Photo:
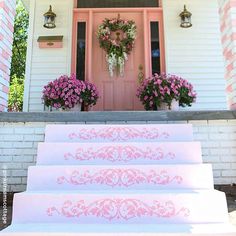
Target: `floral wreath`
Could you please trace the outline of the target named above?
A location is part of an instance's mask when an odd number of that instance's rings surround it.
[[[124,74],[124,67],[125,63],[128,59],[128,54],[130,54],[134,46],[134,42],[136,38],[137,28],[135,22],[131,20],[122,20],[119,15],[118,18],[109,19],[105,19],[98,29],[97,34],[100,46],[100,47],[104,49],[107,53],[106,58],[107,59],[109,72],[111,77],[114,75],[114,69],[117,68],[121,76],[125,75]],[[116,32],[117,39],[112,39],[111,36],[112,32]],[[120,32],[123,32],[123,37],[124,38],[120,39]]]

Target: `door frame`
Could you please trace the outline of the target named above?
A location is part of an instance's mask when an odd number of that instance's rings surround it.
[[[73,31],[72,36],[72,55],[71,72],[76,74],[77,52],[77,28],[78,22],[86,22],[86,41],[85,64],[85,80],[93,82],[92,73],[92,48],[93,40],[92,42],[93,34],[93,14],[95,13],[118,12],[122,13],[127,12],[143,12],[144,32],[144,62],[144,74],[146,78],[152,75],[151,44],[151,39],[150,22],[155,21],[159,21],[159,27],[160,53],[160,57],[161,73],[166,72],[165,53],[164,33],[163,16],[163,11],[161,7],[157,8],[115,8],[115,10],[112,8],[75,8],[73,11]]]

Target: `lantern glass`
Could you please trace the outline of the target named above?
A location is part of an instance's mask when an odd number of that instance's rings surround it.
[[[49,11],[44,14],[44,27],[50,29],[55,28],[56,26],[55,22],[56,14],[52,11],[52,7],[51,5]]]
[[[192,27],[191,16],[192,18],[192,12],[191,14],[188,10],[187,12],[186,6],[185,4],[184,9],[184,11],[180,14],[181,20],[181,25],[179,25],[183,28],[187,28]]]

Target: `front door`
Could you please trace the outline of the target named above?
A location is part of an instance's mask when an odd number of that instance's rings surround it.
[[[117,12],[106,12],[106,18],[116,18],[120,13],[120,18],[122,19],[135,21],[137,28],[137,38],[135,41],[135,45],[125,64],[125,69],[124,76],[122,76],[118,73],[114,73],[113,77],[110,76],[106,60],[106,54],[104,50],[99,47],[99,43],[97,37],[95,33],[93,35],[93,57],[92,61],[93,67],[93,74],[92,72],[93,82],[97,85],[99,92],[100,90],[101,97],[95,109],[96,110],[114,111],[121,110],[139,110],[143,108],[140,103],[136,97],[136,90],[138,85],[138,81],[139,65],[144,65],[144,59],[143,55],[144,47],[143,28],[142,13],[140,12],[121,13]],[[93,28],[95,32],[104,19],[104,13],[97,12],[99,13],[94,13],[93,22]]]
[[[91,109],[94,111],[121,111],[144,110],[142,105],[136,96],[136,92],[139,85],[138,79],[140,73],[144,73],[144,77],[150,76],[159,66],[159,72],[164,72],[164,59],[159,56],[163,54],[163,34],[160,38],[160,33],[162,30],[161,13],[160,9],[140,9],[136,8],[132,9],[119,9],[91,9],[87,11],[82,10],[77,12],[74,23],[74,31],[78,32],[76,36],[73,37],[74,41],[74,44],[78,46],[79,32],[76,28],[79,22],[86,22],[86,29],[85,40],[86,38],[85,54],[84,79],[89,80],[97,86],[100,94],[100,98],[96,106]],[[119,14],[121,19],[134,21],[137,27],[137,37],[135,41],[135,45],[125,64],[125,69],[123,77],[118,73],[114,73],[113,77],[110,76],[106,59],[106,54],[104,50],[100,48],[96,33],[99,26],[105,18],[117,18]],[[156,29],[157,33],[152,35],[152,22],[158,22],[158,29]],[[72,66],[72,71],[75,72],[79,67],[75,59]],[[160,57],[156,63],[155,54]],[[143,71],[139,71],[140,65],[143,67]],[[77,51],[77,55],[76,57],[78,62],[78,49]],[[76,46],[74,47],[73,51],[76,52]]]

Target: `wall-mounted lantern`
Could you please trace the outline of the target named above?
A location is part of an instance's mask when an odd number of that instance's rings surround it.
[[[184,9],[182,13],[180,15],[181,21],[181,25],[179,25],[183,28],[188,28],[192,27],[191,19],[192,15],[192,13],[191,13],[187,10],[186,5],[184,5]]]
[[[52,10],[52,6],[50,5],[49,11],[44,14],[44,26],[45,28],[52,29],[56,27],[55,22],[56,15]]]

